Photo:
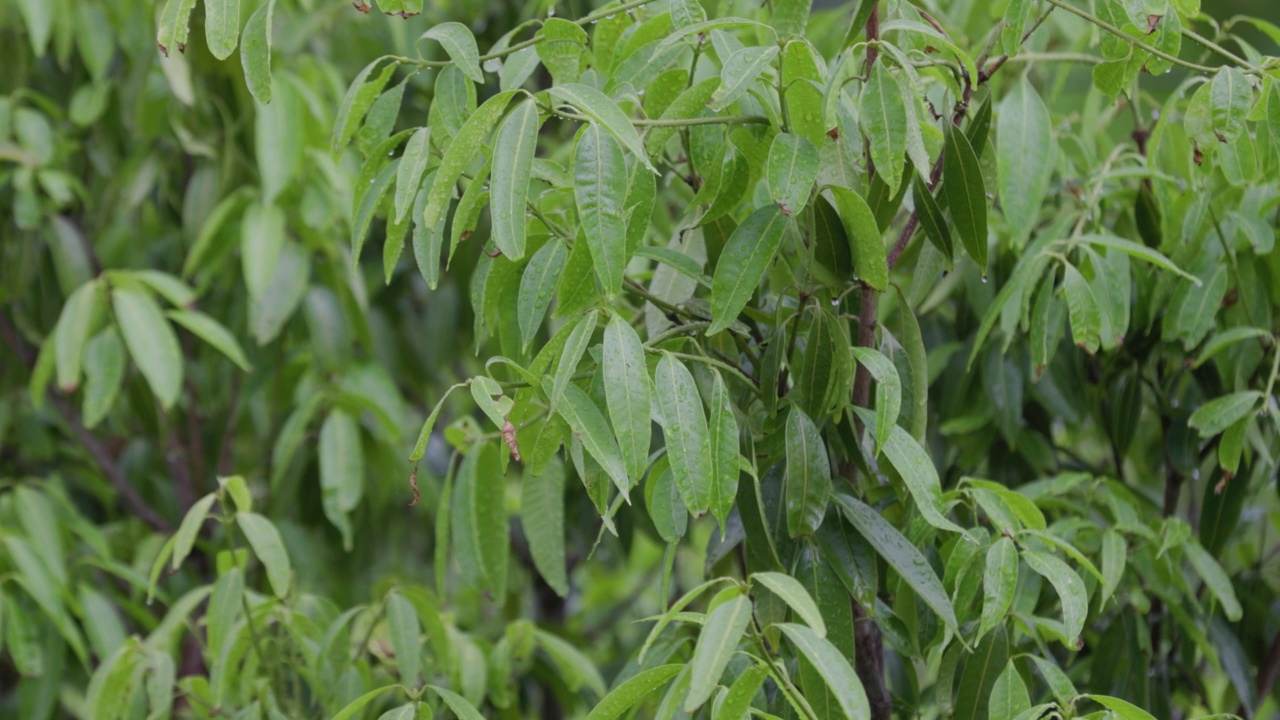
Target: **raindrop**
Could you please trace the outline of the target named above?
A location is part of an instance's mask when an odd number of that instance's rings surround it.
[[[556,13],[554,7],[553,7],[548,10],[548,17],[555,17]]]
[[[988,279],[987,275],[984,274],[981,279],[981,282],[984,284],[988,283],[989,279]]]

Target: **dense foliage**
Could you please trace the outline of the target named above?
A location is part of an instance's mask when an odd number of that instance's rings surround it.
[[[1280,714],[1280,504],[1276,314],[1280,306],[1280,58],[1280,28],[1255,17],[1212,18],[1198,0],[863,0],[823,10],[806,0],[634,0],[610,3],[285,0],[20,0],[0,5],[0,208],[0,716],[27,718],[813,718],[1178,718]]]

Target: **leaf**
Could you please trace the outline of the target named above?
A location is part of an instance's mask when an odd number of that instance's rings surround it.
[[[923,178],[917,175],[913,183],[913,200],[919,223],[928,240],[945,256],[949,267],[954,261],[954,244],[948,224],[936,199],[925,183]]]
[[[788,531],[791,537],[809,534],[815,531],[822,523],[832,491],[829,460],[826,449],[818,430],[811,419],[798,407],[792,406],[786,421],[786,517]]]
[[[908,432],[895,424],[884,447],[885,454],[906,485],[922,516],[933,527],[967,536],[964,530],[946,518],[940,508],[942,504],[940,478],[927,452]],[[859,415],[870,427],[876,422],[866,409],[859,409]],[[872,429],[878,431],[878,425]]]
[[[554,294],[556,285],[561,278],[568,255],[568,250],[565,244],[553,238],[535,253],[522,272],[517,299],[517,309],[521,338],[521,347],[527,349],[539,330]]]
[[[988,550],[985,559],[985,569],[983,577],[983,587],[984,597],[981,619],[975,642],[1002,623],[1012,604],[1018,578],[1018,553],[1013,541],[1008,537],[1000,537]]]
[[[1246,117],[1253,103],[1253,92],[1248,80],[1242,72],[1233,66],[1222,66],[1210,83],[1209,103],[1213,130],[1219,142],[1227,144],[1234,142],[1244,129]]]
[[[411,208],[418,193],[430,156],[430,141],[431,133],[429,127],[420,127],[410,138],[406,145],[397,168],[396,187],[394,198],[394,220],[398,223],[403,221]]]
[[[533,158],[536,147],[540,120],[536,102],[530,98],[516,106],[498,130],[495,140],[491,176],[491,215],[493,227],[493,242],[508,259],[515,261],[522,259],[525,252],[527,203]]]
[[[118,332],[109,326],[97,334],[87,345],[84,363],[86,379],[84,387],[83,420],[86,427],[91,429],[100,423],[111,409],[117,399],[124,376],[125,364],[125,351]]]
[[[468,700],[448,689],[434,685],[425,686],[439,696],[453,713],[461,720],[484,720],[484,718]]]
[[[210,316],[200,312],[183,310],[181,311],[169,311],[166,315],[169,319],[188,330],[231,360],[244,371],[251,372],[252,366],[235,337],[227,328]]]
[[[479,62],[479,55],[475,37],[467,26],[457,22],[446,22],[435,25],[420,37],[435,40],[441,44],[453,62],[473,81],[483,85],[485,81]]]
[[[258,103],[267,105],[272,98],[271,63],[272,41],[272,22],[275,4],[275,0],[269,0],[250,17],[241,34],[240,51],[242,66],[248,89]]]
[[[1091,694],[1086,694],[1079,697],[1091,699],[1109,709],[1120,720],[1155,720],[1154,716],[1126,701],[1121,699],[1107,696]]]
[[[1088,604],[1088,596],[1083,581],[1066,563],[1051,555],[1035,551],[1023,550],[1022,557],[1032,570],[1045,577],[1053,586],[1061,601],[1065,636],[1067,647],[1076,650],[1086,617]]]
[[[869,704],[862,683],[845,657],[829,642],[808,627],[789,623],[776,625],[800,653],[820,674],[848,720],[869,720],[871,716]]]
[[[321,429],[319,440],[319,464],[323,506],[326,517],[342,533],[344,549],[350,551],[353,539],[348,514],[357,507],[363,495],[364,473],[364,463],[358,425],[354,418],[343,410],[335,409],[330,412]]]
[[[92,281],[80,286],[66,299],[54,330],[56,376],[59,389],[65,393],[73,392],[79,384],[86,346],[95,316],[100,308],[100,284]]]
[[[557,409],[559,400],[565,389],[569,385],[594,332],[597,321],[597,314],[590,313],[574,325],[563,346],[549,398],[549,407],[552,412]]]
[[[877,383],[875,406],[876,413],[875,426],[875,435],[877,452],[881,451],[891,436],[898,418],[901,408],[902,393],[901,380],[893,363],[881,353],[871,348],[861,347],[853,347],[852,352],[856,360],[865,367]]]
[[[831,195],[848,237],[855,271],[859,278],[876,290],[886,290],[888,285],[888,268],[882,233],[868,204],[860,195],[846,188],[830,187]]]
[[[612,720],[623,716],[630,710],[652,696],[672,678],[684,668],[684,664],[667,664],[641,671],[613,689],[595,706],[587,716],[587,720]]]
[[[889,564],[942,620],[954,632],[958,632],[958,626],[953,608],[944,587],[929,563],[915,546],[874,509],[858,500],[842,494],[836,494],[835,499],[847,518]]]
[[[1009,645],[1004,625],[999,625],[966,657],[955,699],[955,710],[953,717],[959,720],[981,720],[989,717],[988,710],[991,693],[1000,672],[1006,665],[1009,655]]]
[[[743,96],[761,73],[772,64],[779,52],[779,48],[775,44],[756,47],[747,47],[736,50],[723,64],[720,85],[713,93],[707,106],[711,111],[720,112]]]
[[[360,696],[352,701],[333,717],[333,720],[349,720],[354,717],[359,713],[371,702],[379,696],[390,690],[397,689],[403,689],[398,685],[388,685],[368,692]],[[459,713],[459,717],[465,717],[470,720],[470,716],[464,716]],[[427,686],[434,690],[438,690],[433,686]],[[467,703],[463,699],[462,703]],[[479,718],[478,713],[475,717]]]
[[[907,142],[907,110],[897,83],[884,62],[874,64],[859,97],[859,109],[862,129],[868,140],[875,173],[887,186],[891,195],[895,193],[902,181],[903,158]],[[974,171],[978,167],[974,158]]]
[[[817,638],[826,638],[826,627],[821,613],[816,603],[801,583],[791,576],[776,572],[757,572],[750,576],[751,581],[760,583],[788,605],[809,627]]]
[[[253,203],[245,209],[240,228],[241,236],[240,248],[242,268],[246,289],[251,300],[262,298],[268,293],[273,283],[282,250],[286,243],[286,219],[282,210],[275,205]]]
[[[722,603],[709,614],[700,634],[690,663],[691,675],[689,690],[683,706],[685,712],[693,713],[710,698],[747,627],[752,615],[752,603],[746,595],[739,595]]]
[[[1101,562],[1102,566],[1101,570],[1104,580],[1100,594],[1100,604],[1105,604],[1115,591],[1123,577],[1126,561],[1126,544],[1122,535],[1114,528],[1109,528],[1102,534]]]
[[[1013,720],[1031,707],[1028,691],[1012,658],[997,678],[992,688],[988,705],[988,720]]]
[[[944,150],[944,180],[942,190],[947,200],[956,230],[966,250],[978,265],[984,278],[987,274],[987,212],[984,182],[978,160],[967,138],[952,124],[946,123]]]
[[[1242,607],[1236,595],[1230,578],[1216,560],[1195,541],[1191,540],[1182,545],[1183,551],[1210,592],[1222,606],[1224,614],[1229,621],[1238,622],[1242,616]]]
[[[1206,342],[1193,364],[1192,368],[1199,368],[1215,356],[1233,344],[1252,339],[1270,339],[1272,334],[1263,328],[1251,327],[1232,327],[1216,334]]]
[[[174,48],[184,53],[189,31],[189,19],[195,5],[195,0],[167,0],[159,18],[156,42],[163,55],[167,57]],[[42,57],[52,23],[52,12],[47,16],[38,13],[36,9],[41,3],[30,3],[24,2],[20,7],[26,20],[31,37],[33,53]]]
[[[584,125],[574,148],[573,177],[574,195],[583,232],[594,263],[595,270],[607,295],[613,295],[621,291],[627,260],[625,204],[628,186],[628,175],[622,148],[604,130],[599,124],[593,122]]]
[[[1063,290],[1067,301],[1068,312],[1073,338],[1076,344],[1090,354],[1096,351],[1100,344],[1101,313],[1097,301],[1091,288],[1078,270],[1070,264],[1064,264]]]
[[[767,671],[758,665],[754,665],[744,670],[734,682],[725,695],[717,710],[715,717],[718,720],[722,718],[738,720],[747,716],[750,706],[768,675]]]
[[[712,460],[708,426],[697,387],[689,370],[681,361],[668,352],[664,352],[655,372],[654,389],[660,422],[663,428],[667,451],[675,482],[685,506],[697,517],[710,508],[712,492]]]
[[[421,663],[421,647],[420,642],[421,628],[418,616],[412,604],[401,594],[393,592],[388,596],[385,609],[390,640],[401,682],[406,686],[413,687],[417,686]]]
[[[561,597],[567,597],[569,589],[566,566],[565,533],[564,525],[565,505],[564,495],[566,479],[563,461],[557,456],[553,456],[539,474],[527,469],[523,476],[521,500],[521,523],[535,567],[550,587]]]
[[[660,119],[669,121],[690,119],[705,110],[708,103],[714,92],[720,87],[721,81],[719,77],[711,77],[695,83],[684,89],[662,112]],[[660,153],[667,142],[679,131],[679,127],[674,125],[652,127],[645,136],[646,149],[653,154]]]
[[[629,498],[630,482],[617,444],[602,413],[588,395],[575,385],[570,384],[564,389],[563,400],[558,410],[575,434],[581,439],[583,447],[613,481],[624,498]]]
[[[1253,390],[1232,393],[1212,400],[1200,406],[1189,418],[1188,424],[1202,436],[1208,438],[1220,433],[1252,412],[1263,397],[1261,392]]]
[[[239,31],[240,11],[240,0],[204,0],[205,12],[205,28],[207,43],[212,55],[219,60],[226,60],[236,48]]]
[[[647,464],[651,435],[651,386],[644,355],[644,349],[637,333],[620,315],[615,315],[604,331],[602,367],[606,405],[628,476],[637,479],[643,476]]]
[[[776,205],[767,205],[748,216],[732,233],[717,262],[712,284],[711,301],[712,322],[706,333],[712,335],[729,327],[746,306],[777,252],[789,220]]]
[[[264,516],[247,512],[237,512],[236,520],[254,553],[265,568],[269,582],[275,595],[283,600],[288,594],[291,581],[291,564],[280,535],[274,524]]]
[[[471,583],[484,592],[495,602],[502,603],[506,594],[509,553],[508,529],[506,515],[506,483],[496,444],[486,442],[475,445],[466,454],[456,476],[453,501],[453,535],[457,561]]]
[[[214,502],[217,498],[214,492],[206,495],[192,505],[184,517],[174,538],[174,545],[171,566],[171,570],[176,571],[189,554]]]
[[[1142,244],[1109,235],[1093,234],[1084,234],[1079,239],[1097,246],[1118,250],[1143,261],[1174,273],[1192,282],[1197,286],[1201,285],[1200,279],[1181,269],[1168,258],[1162,254]]]
[[[115,288],[112,292],[113,306],[117,322],[129,352],[160,404],[167,410],[175,404],[181,389],[183,370],[183,359],[176,336],[155,301],[148,295],[132,290]]]
[[[592,87],[575,83],[552,86],[548,92],[558,100],[573,106],[600,125],[613,136],[638,160],[654,174],[658,174],[644,149],[644,145],[630,120],[612,99]]]
[[[805,138],[788,133],[780,133],[773,138],[767,164],[767,178],[771,197],[781,208],[785,215],[792,216],[799,212],[806,206],[818,173],[819,163],[818,150]]]
[[[1014,246],[1021,246],[1033,229],[1045,198],[1053,168],[1053,142],[1049,111],[1025,75],[1002,102],[997,122],[998,144],[996,148],[998,193]]]
[[[421,221],[423,227],[434,228],[445,215],[454,187],[466,166],[474,159],[476,150],[503,113],[515,91],[505,91],[493,96],[471,114],[446,149],[430,185]]]
[[[739,430],[728,388],[719,372],[715,370],[710,403],[709,444],[711,458],[710,511],[721,528],[721,536],[724,537],[729,515],[732,509],[737,491],[740,464],[739,443]]]
[[[551,75],[555,83],[577,82],[580,75],[581,57],[589,41],[586,31],[576,23],[562,18],[552,17],[547,19],[539,30],[536,37],[539,41],[535,47],[538,56]]]
[[[535,629],[534,633],[538,646],[550,657],[559,673],[561,678],[572,692],[576,692],[584,685],[601,697],[607,693],[603,679],[595,665],[577,648],[559,637],[541,629]]]

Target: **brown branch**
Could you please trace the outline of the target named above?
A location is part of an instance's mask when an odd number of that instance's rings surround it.
[[[52,394],[49,399],[77,439],[84,447],[112,486],[120,495],[126,506],[143,521],[157,530],[168,533],[174,529],[167,520],[151,507],[131,484],[121,468],[102,441],[84,426],[77,412],[65,398]],[[34,367],[37,353],[22,340],[6,315],[0,315],[0,336],[13,353],[30,369]]]
[[[1257,704],[1261,705],[1271,692],[1280,673],[1280,632],[1278,632],[1272,643],[1268,655],[1260,668],[1256,683]]]

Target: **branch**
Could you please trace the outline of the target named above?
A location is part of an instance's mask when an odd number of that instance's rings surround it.
[[[85,427],[76,411],[65,398],[51,394],[50,400],[78,440],[83,445],[99,468],[133,513],[156,530],[167,533],[173,530],[169,522],[147,503],[131,484],[118,464],[101,440]],[[0,336],[11,350],[29,370],[35,366],[36,354],[21,338],[6,316],[0,314]]]
[[[1104,30],[1116,36],[1133,46],[1172,63],[1203,72],[1216,73],[1218,68],[1189,62],[1159,49],[1129,35],[1113,25],[1086,11],[1075,7],[1061,0],[1046,0],[1050,3],[1082,18]],[[1244,67],[1254,72],[1258,72],[1247,65]],[[1207,47],[1214,47],[1212,43],[1205,42]]]

